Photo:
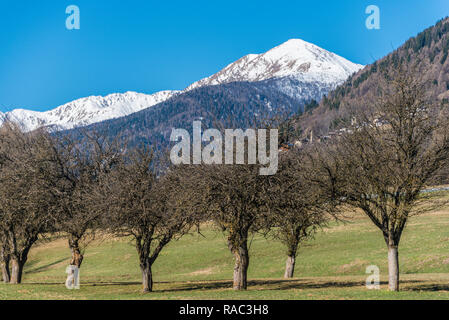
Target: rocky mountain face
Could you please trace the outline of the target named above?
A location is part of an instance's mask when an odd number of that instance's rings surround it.
[[[360,70],[362,66],[351,62],[335,54],[325,50],[313,44],[297,39],[292,39],[262,54],[250,54],[231,64],[214,75],[196,82],[182,91],[163,91],[149,95],[135,92],[117,93],[103,97],[95,96],[79,99],[68,103],[49,111],[39,112],[21,109],[17,109],[0,115],[1,116],[21,124],[24,130],[30,131],[43,126],[51,127],[55,130],[71,129],[126,116],[154,106],[180,94],[184,94],[192,90],[206,86],[226,84],[234,82],[250,82],[257,83],[258,90],[269,90],[284,94],[296,100],[300,106],[311,100],[317,100],[343,82],[352,74]]]

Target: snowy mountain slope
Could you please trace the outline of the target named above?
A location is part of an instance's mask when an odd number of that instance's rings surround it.
[[[282,93],[296,100],[301,110],[304,111],[303,106],[312,100],[320,101],[321,98],[337,87],[340,82],[325,83],[317,81],[305,81],[293,76],[286,76],[279,78],[271,78],[267,80],[253,82],[252,83],[265,92],[274,92],[274,91]]]
[[[215,85],[239,81],[248,81],[253,82],[276,78],[292,77],[301,82],[319,82],[326,86],[330,85],[335,86],[342,83],[352,74],[360,70],[364,66],[353,63],[337,55],[305,41],[298,39],[292,39],[262,54],[251,54],[244,57],[229,65],[217,73],[209,77],[194,83],[186,89],[189,90],[208,85]]]
[[[167,100],[175,95],[188,92],[194,89],[206,86],[224,84],[234,82],[259,82],[262,88],[281,92],[301,102],[313,99],[317,100],[343,82],[352,74],[364,67],[360,64],[355,64],[337,55],[312,44],[299,39],[292,39],[262,54],[250,54],[229,65],[222,70],[215,74],[192,84],[183,91],[163,91],[150,95],[133,92],[111,94],[105,97],[93,96],[79,99],[45,112],[39,112],[21,109],[17,109],[0,115],[0,120],[7,118],[20,124],[24,130],[30,131],[43,126],[51,127],[56,130],[70,129],[128,115],[153,106]]]
[[[52,127],[57,130],[70,129],[114,118],[122,117],[152,106],[164,101],[179,93],[178,91],[162,91],[151,95],[132,92],[110,94],[104,97],[100,96],[92,96],[76,100],[45,112],[39,112],[21,109],[17,109],[0,115],[4,119],[6,118],[20,124],[25,131],[30,131],[45,126]]]

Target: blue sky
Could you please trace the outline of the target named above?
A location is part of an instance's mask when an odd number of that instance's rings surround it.
[[[104,95],[115,92],[135,91],[147,93],[170,89],[182,89],[191,83],[216,72],[228,64],[248,53],[261,53],[291,38],[299,38],[313,43],[357,63],[367,64],[385,55],[411,37],[449,14],[449,0],[380,0],[300,1],[228,0],[224,1],[204,0],[189,1],[117,0],[0,0],[0,112],[20,107],[40,111],[47,110],[75,99],[91,95]],[[380,8],[381,30],[368,30],[365,26],[365,8],[372,3]],[[71,4],[78,5],[81,13],[81,30],[66,30],[66,7]]]

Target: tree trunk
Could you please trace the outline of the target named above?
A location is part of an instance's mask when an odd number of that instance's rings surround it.
[[[284,278],[288,279],[293,278],[295,266],[295,256],[293,255],[289,255],[286,262],[286,267],[285,271]]]
[[[243,241],[238,247],[234,247],[233,250],[232,249],[235,259],[234,275],[233,282],[233,290],[247,290],[247,272],[249,264],[249,256],[247,246],[247,241]]]
[[[15,284],[19,284],[23,281],[22,280],[23,269],[25,262],[16,257],[13,256],[11,262],[11,276],[10,283]]]
[[[140,264],[140,266],[142,274],[142,278],[143,292],[152,292],[153,288],[153,280],[152,276],[151,263],[150,265],[149,261],[144,261],[146,262]]]
[[[288,279],[293,278],[295,266],[297,251],[299,244],[299,240],[298,242],[299,237],[299,233],[295,233],[298,235],[293,239],[295,240],[290,240],[287,247],[287,256],[286,267],[284,275],[284,278]]]
[[[399,267],[398,250],[398,246],[394,245],[389,245],[388,248],[388,256],[389,278],[389,290],[392,291],[399,291]]]
[[[4,253],[3,250],[2,250],[0,258],[0,266],[2,274],[2,278],[4,283],[9,283],[10,281],[10,272],[9,267],[10,261],[10,257],[9,255]]]
[[[71,252],[72,256],[70,264],[71,265],[78,266],[76,267],[80,268],[84,258],[82,254],[81,255],[81,250],[79,244],[79,240],[75,238],[71,237],[69,239],[69,245]]]

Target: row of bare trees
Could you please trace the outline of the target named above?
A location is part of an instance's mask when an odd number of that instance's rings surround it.
[[[161,165],[161,158],[145,147],[128,150],[122,145],[98,135],[88,135],[84,141],[74,142],[67,137],[57,138],[43,131],[25,133],[12,123],[5,123],[0,130],[0,209],[1,261],[3,280],[10,283],[20,283],[30,249],[39,240],[44,240],[58,234],[66,236],[71,254],[71,264],[81,268],[84,251],[99,230],[121,237],[133,237],[138,255],[144,291],[151,291],[153,282],[152,267],[160,253],[169,242],[193,230],[198,230],[203,222],[214,221],[220,229],[227,233],[229,250],[235,255],[234,289],[246,289],[249,260],[248,245],[249,234],[261,231],[279,238],[287,244],[289,257],[286,276],[293,277],[294,263],[299,243],[308,237],[329,218],[321,206],[323,198],[312,188],[307,187],[303,172],[296,167],[302,165],[298,154],[289,153],[280,158],[281,174],[272,177],[260,176],[258,167],[254,165],[171,166]]]
[[[4,282],[20,283],[30,249],[38,240],[58,234],[66,235],[72,257],[70,263],[81,268],[85,248],[100,230],[119,237],[132,237],[138,254],[144,292],[153,291],[152,266],[166,245],[187,233],[200,230],[203,223],[213,221],[227,236],[227,244],[235,260],[233,287],[237,290],[247,289],[247,273],[250,260],[248,241],[255,232],[285,243],[287,257],[285,278],[293,277],[298,247],[332,219],[337,219],[350,208],[365,213],[382,234],[388,247],[389,289],[399,291],[399,271],[398,246],[409,217],[427,211],[431,206],[420,193],[448,165],[449,151],[448,114],[441,104],[426,97],[425,86],[407,72],[398,72],[394,77],[390,77],[379,92],[378,104],[356,110],[342,135],[333,139],[280,153],[278,172],[272,176],[261,176],[257,165],[171,165],[148,147],[128,149],[125,145],[88,133],[83,141],[73,141],[67,137],[59,138],[42,131],[24,133],[15,125],[6,122],[0,129],[0,262]]]

